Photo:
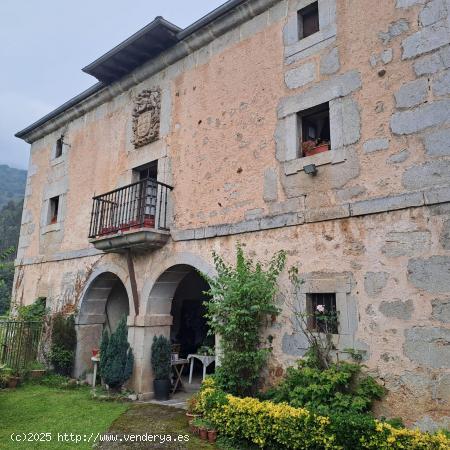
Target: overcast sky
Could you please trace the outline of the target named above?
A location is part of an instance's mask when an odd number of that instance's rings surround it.
[[[96,82],[94,78],[81,72],[82,68],[146,25],[159,15],[183,28],[222,4],[226,0],[135,0],[127,2],[120,0],[82,0],[72,1],[50,0],[0,0],[0,130],[0,163],[20,168],[27,168],[29,145],[13,136],[16,133]]]

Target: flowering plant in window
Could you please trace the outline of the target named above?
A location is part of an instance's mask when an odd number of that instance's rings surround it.
[[[289,276],[293,291],[286,296],[286,302],[290,307],[288,319],[290,320],[294,333],[303,335],[307,339],[309,346],[309,355],[315,359],[318,367],[324,370],[328,369],[333,362],[332,357],[332,351],[336,349],[333,343],[333,335],[338,333],[338,311],[323,304],[318,304],[314,306],[312,310],[305,310],[300,307],[301,303],[299,296],[299,288],[303,281],[299,277],[297,268],[293,267],[289,269]]]
[[[318,304],[315,310],[312,314],[312,321],[314,325],[309,327],[312,330],[327,334],[338,334],[338,322],[337,311],[327,307],[322,304]]]

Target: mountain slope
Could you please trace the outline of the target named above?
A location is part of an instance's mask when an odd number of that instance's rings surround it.
[[[24,170],[13,168],[6,165],[0,165],[0,210],[10,201],[21,201],[24,196],[26,182],[27,172]]]

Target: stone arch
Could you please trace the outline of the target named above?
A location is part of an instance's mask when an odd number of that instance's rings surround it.
[[[96,270],[91,276],[83,293],[79,312],[76,319],[77,341],[75,364],[75,376],[79,377],[85,372],[92,368],[91,355],[91,350],[99,345],[103,329],[107,328],[109,332],[114,331],[121,317],[135,314],[130,294],[131,289],[123,272],[115,266],[105,266]]]
[[[215,269],[203,259],[196,255],[189,253],[180,253],[164,260],[163,264],[155,264],[160,269],[156,275],[145,283],[142,295],[142,307],[141,311],[146,315],[165,315],[170,314],[171,302],[178,286],[180,282],[188,273],[194,269],[204,273],[209,276],[215,275]]]
[[[81,300],[79,308],[79,312],[77,318],[77,323],[80,323],[84,314],[88,309],[88,304],[95,296],[95,289],[101,287],[101,283],[98,282],[102,280],[104,284],[108,284],[106,279],[115,280],[119,279],[125,288],[128,297],[129,309],[129,315],[133,317],[135,314],[131,285],[129,279],[128,273],[123,269],[115,264],[110,263],[108,264],[103,264],[95,269],[87,281],[81,296]],[[96,292],[100,295],[100,290]],[[106,289],[103,293],[107,293]]]
[[[130,328],[129,335],[132,334],[133,341],[139,344],[139,352],[135,351],[135,361],[134,386],[140,398],[146,399],[153,397],[153,377],[150,366],[151,346],[154,336],[163,335],[169,338],[172,324],[171,308],[173,299],[177,289],[184,277],[194,270],[198,270],[210,276],[215,274],[214,268],[197,255],[185,252],[175,254],[169,257],[162,255],[153,261],[152,267],[158,267],[158,272],[153,274],[146,282],[142,291],[141,299],[140,316],[135,317],[134,326]]]

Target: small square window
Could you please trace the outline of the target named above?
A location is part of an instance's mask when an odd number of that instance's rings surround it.
[[[299,156],[301,157],[310,156],[330,150],[331,145],[330,136],[330,123],[329,102],[298,113],[298,121],[300,137]]]
[[[318,2],[315,2],[298,11],[298,20],[299,40],[307,37],[319,31],[319,15]]]
[[[308,320],[307,324],[310,331],[314,331],[324,333],[338,334],[338,314],[336,304],[336,293],[312,293],[306,295],[306,308]]]
[[[59,196],[50,199],[49,204],[49,215],[48,224],[55,224],[58,222],[59,208]]]
[[[55,158],[58,158],[62,156],[63,150],[64,140],[64,136],[62,136],[56,141],[55,152]]]

